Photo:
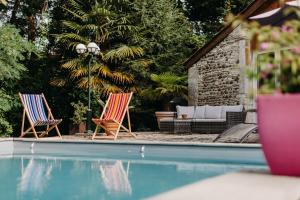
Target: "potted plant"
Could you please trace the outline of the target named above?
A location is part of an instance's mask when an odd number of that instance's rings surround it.
[[[259,87],[258,86],[259,93],[257,100],[258,125],[260,138],[265,156],[272,173],[276,175],[281,175],[300,176],[300,108],[300,29],[300,20],[290,20],[279,26],[261,26],[256,22],[246,23],[246,29],[252,41],[254,49],[254,55],[258,55],[256,61],[257,69],[250,72],[249,77],[257,79]],[[293,11],[299,16],[299,11]]]
[[[187,76],[179,76],[171,72],[165,72],[167,73],[157,74],[153,74],[151,75],[151,79],[154,83],[154,87],[152,88],[147,89],[143,91],[143,96],[144,96],[151,100],[160,101],[162,105],[164,111],[159,111],[155,112],[156,118],[157,118],[158,128],[160,123],[159,124],[160,119],[165,118],[173,118],[175,117],[175,113],[171,111],[171,103],[170,105],[171,100],[175,97],[181,97],[185,99],[187,99]]]
[[[83,104],[83,103],[79,101],[76,103],[72,102],[71,105],[74,109],[74,113],[72,119],[71,117],[72,125],[70,129],[70,133],[72,134],[79,133],[84,133],[86,130],[86,125],[85,120],[86,120],[85,116],[88,109],[88,107]]]

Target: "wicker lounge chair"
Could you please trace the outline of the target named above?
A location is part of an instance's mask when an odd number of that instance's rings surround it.
[[[61,119],[54,119],[53,115],[43,94],[23,94],[19,93],[20,98],[24,109],[23,108],[23,113],[21,129],[21,133],[20,137],[22,137],[29,133],[34,135],[37,139],[39,138],[38,134],[40,134],[40,137],[47,135],[51,130],[55,128],[58,135],[61,139],[61,135],[60,132],[58,128],[58,124],[63,120]],[[24,128],[26,117],[28,119],[30,126],[28,129],[24,130]],[[36,131],[36,127],[38,127],[39,126],[46,126],[46,130],[44,131]],[[46,110],[45,108],[46,105]]]
[[[98,128],[101,127],[106,130],[106,135],[98,137],[96,138],[103,139],[112,139],[116,140],[118,136],[118,135],[121,130],[127,132],[127,134],[122,134],[123,138],[125,136],[131,136],[136,137],[136,135],[131,132],[131,126],[128,106],[132,97],[132,93],[125,93],[113,94],[111,93],[103,110],[101,117],[97,119],[92,119],[92,121],[96,124],[96,128],[94,133],[91,139],[95,139],[98,131]],[[109,122],[115,124],[115,130],[111,130],[106,126]],[[123,125],[122,124],[126,114],[127,114],[128,124],[128,128],[127,128]]]

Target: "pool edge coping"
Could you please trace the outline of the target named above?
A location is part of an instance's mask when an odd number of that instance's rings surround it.
[[[181,146],[202,147],[220,147],[241,148],[261,148],[261,144],[250,144],[242,143],[244,144],[236,143],[218,143],[186,142],[177,142],[155,141],[147,141],[139,140],[141,141],[119,140],[115,141],[107,140],[90,140],[68,139],[55,139],[55,140],[28,138],[0,138],[0,142],[10,141],[17,142],[27,142],[48,143],[60,143],[81,144],[102,144],[123,145],[148,145],[169,146]]]

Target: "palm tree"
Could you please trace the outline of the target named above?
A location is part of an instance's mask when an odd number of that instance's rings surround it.
[[[185,99],[188,99],[187,94],[188,89],[187,86],[187,76],[179,76],[171,72],[164,72],[166,73],[158,74],[153,74],[151,75],[151,79],[154,83],[154,87],[143,90],[142,95],[147,98],[151,100],[158,100],[162,102],[164,109],[168,109],[169,105],[168,105],[170,100],[175,97],[181,97]]]
[[[116,13],[117,9],[112,2],[114,0],[96,1],[91,4],[91,1],[79,0],[68,0],[63,9],[71,16],[70,20],[61,21],[68,32],[66,32],[55,36],[60,43],[67,47],[68,50],[75,51],[75,46],[79,43],[87,44],[91,39],[99,44],[101,49],[101,54],[97,56],[91,67],[91,84],[94,90],[106,95],[110,92],[132,90],[135,86],[135,81],[133,75],[128,72],[133,65],[135,66],[143,60],[141,58],[144,53],[142,48],[131,44],[131,37],[135,35],[136,30],[127,17]],[[90,58],[88,54],[78,58],[74,57],[67,58],[61,67],[68,70],[72,80],[75,80],[79,87],[84,88],[88,87],[87,72],[88,74],[87,63]],[[61,79],[57,79],[52,82],[57,85],[65,85],[65,80]]]

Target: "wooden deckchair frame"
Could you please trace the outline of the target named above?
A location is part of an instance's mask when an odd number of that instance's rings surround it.
[[[44,131],[36,131],[34,123],[32,122],[29,116],[29,112],[26,107],[22,97],[22,95],[20,92],[19,95],[21,102],[23,106],[23,112],[21,128],[21,132],[20,137],[24,137],[27,134],[34,134],[35,138],[37,139],[46,135],[53,129],[55,128],[58,136],[62,139],[62,137],[58,127],[58,124],[60,124],[62,120],[61,120],[57,123],[53,125],[44,125],[46,126],[46,130]],[[41,95],[46,108],[48,112],[48,120],[55,120],[52,113],[50,108],[43,93]],[[25,130],[24,129],[26,117],[27,117],[30,127]],[[37,135],[40,134],[40,137]]]
[[[129,106],[133,93],[131,92],[127,103],[126,106],[126,110],[123,114],[120,122],[116,121],[115,119],[109,121],[116,123],[118,126],[117,130],[115,132],[108,130],[107,129],[104,125],[103,122],[105,121],[102,121],[108,105],[110,101],[112,94],[111,92],[109,96],[109,97],[103,109],[103,111],[99,119],[96,120],[101,122],[93,122],[97,125],[96,126],[94,133],[92,137],[92,140],[94,140],[98,131],[99,127],[100,127],[109,132],[112,136],[107,135],[105,136],[98,136],[97,139],[111,139],[116,140],[118,136],[120,131],[122,130],[128,133],[126,134],[122,134],[122,137],[135,137],[136,139],[136,135],[131,131],[131,124],[129,110]],[[126,114],[127,116],[128,124],[128,128],[127,128],[123,125],[122,125]]]

